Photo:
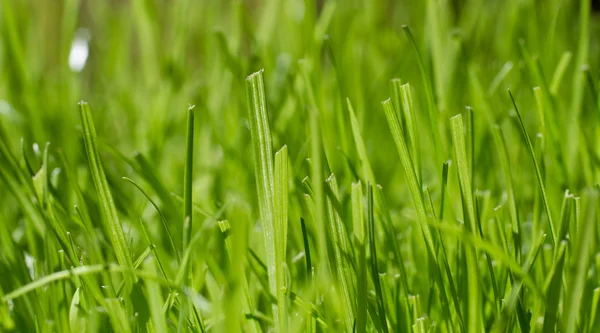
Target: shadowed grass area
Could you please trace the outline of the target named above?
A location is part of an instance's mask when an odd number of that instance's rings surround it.
[[[56,0],[0,1],[0,332],[588,332],[597,332],[600,294],[599,225],[600,141],[600,18],[594,0],[520,0],[330,1]]]

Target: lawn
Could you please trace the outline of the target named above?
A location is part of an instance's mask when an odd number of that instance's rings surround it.
[[[0,332],[357,332],[566,332],[600,332],[600,144],[600,16],[591,0],[285,0],[0,0]]]

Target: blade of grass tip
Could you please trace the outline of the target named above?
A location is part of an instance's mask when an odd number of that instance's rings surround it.
[[[546,211],[552,244],[555,245],[556,243],[556,236],[555,227],[552,216],[546,192],[544,183],[538,162],[537,161],[532,143],[526,130],[522,119],[514,98],[510,90],[508,90],[509,94],[517,115],[521,131],[525,139],[529,153],[534,165],[539,188],[542,198],[543,203]]]
[[[600,288],[594,288],[593,293],[589,316],[589,321],[588,328],[587,332],[593,332],[593,328],[595,327],[596,316],[597,314],[598,306],[600,299]]]
[[[155,201],[136,183],[128,177],[122,177],[122,179],[130,183],[140,191],[157,211],[160,217],[164,229],[167,233],[168,238],[174,254],[175,254],[178,262],[180,261],[179,253],[176,248],[169,228],[168,223],[165,217]]]
[[[411,149],[410,154],[416,171],[417,179],[421,183],[422,178],[418,135],[417,134],[417,128],[416,119],[411,90],[409,83],[405,83],[400,88],[402,104],[401,109],[405,120],[408,137]]]
[[[112,298],[106,301],[107,312],[110,319],[111,326],[115,332],[130,333],[132,332],[130,322],[127,317],[127,315],[122,303],[118,299]]]
[[[288,153],[287,146],[283,146],[275,155],[274,194],[274,234],[276,264],[277,302],[278,316],[276,320],[279,332],[288,332],[286,294],[287,288],[285,279],[288,217]]]
[[[267,257],[269,292],[273,295],[278,295],[277,286],[277,263],[275,243],[274,196],[274,177],[272,147],[272,142],[267,109],[263,75],[264,69],[252,74],[246,78],[247,99],[250,122],[254,161],[260,216],[264,239],[265,248]],[[273,313],[278,313],[274,305]]]
[[[449,311],[447,306],[448,303],[446,295],[443,291],[445,288],[442,276],[442,269],[441,264],[438,259],[435,245],[429,225],[427,216],[425,206],[421,185],[414,169],[414,165],[411,160],[410,154],[395,111],[392,104],[391,99],[386,99],[382,104],[393,139],[400,157],[401,161],[409,187],[417,215],[418,221],[427,251],[431,262],[435,270],[434,275],[440,291],[445,311]]]
[[[550,87],[550,91],[552,95],[556,96],[561,83],[565,73],[572,59],[572,53],[568,51],[565,51],[562,56],[555,70],[552,78]]]
[[[590,232],[596,224],[597,219],[598,185],[596,185],[596,189],[590,196],[587,208],[586,216],[582,226],[578,226],[579,228],[576,238],[572,244],[575,248],[571,255],[571,259],[569,262],[568,269],[571,273],[572,278],[567,285],[567,289],[565,294],[567,297],[563,312],[563,318],[564,332],[569,333],[573,333],[577,331],[577,321],[583,302],[583,296],[591,254],[594,247],[594,233]]]
[[[375,231],[375,223],[373,199],[373,188],[369,182],[367,185],[367,218],[368,222],[367,225],[368,229],[369,245],[371,257],[370,259],[371,269],[371,276],[375,289],[378,313],[381,323],[381,328],[384,333],[389,333],[387,322],[382,290],[379,278],[379,272],[378,267],[376,246]]]
[[[186,150],[184,173],[183,209],[184,213],[183,218],[184,224],[183,228],[184,232],[183,239],[183,250],[184,252],[191,238],[193,218],[192,208],[193,206],[192,202],[193,200],[192,196],[193,166],[193,157],[194,125],[194,106],[190,105],[187,112]]]
[[[189,105],[187,112],[186,141],[185,151],[186,151],[184,171],[183,192],[183,233],[182,252],[186,252],[190,246],[193,223],[193,200],[192,193],[193,171],[194,116],[194,105]],[[181,330],[186,316],[191,317],[193,305],[188,298],[183,298],[181,308],[179,314],[179,322],[178,329]],[[191,283],[191,273],[192,271],[191,266],[194,259],[190,259],[189,265],[183,265],[184,269],[182,272],[184,277],[187,277]],[[189,256],[193,256],[192,252]]]
[[[490,84],[489,89],[488,87],[487,94],[488,96],[492,96],[496,91],[500,85],[502,81],[506,78],[512,69],[514,64],[510,61],[504,64],[504,65],[494,78]]]
[[[457,168],[463,206],[463,213],[467,230],[472,233],[476,233],[477,228],[477,224],[475,212],[475,203],[473,198],[473,194],[465,140],[465,131],[461,115],[460,114],[451,118],[451,128],[457,165]],[[467,332],[476,332],[481,331],[482,325],[480,314],[481,291],[479,288],[479,274],[477,264],[477,254],[475,248],[469,248],[465,250],[467,270],[468,288],[468,301]]]
[[[90,170],[93,182],[96,189],[101,206],[101,211],[109,233],[109,237],[119,264],[128,270],[124,278],[130,282],[137,282],[137,277],[130,272],[134,271],[132,259],[127,246],[124,234],[108,184],[102,165],[99,153],[97,147],[96,131],[93,122],[91,110],[87,102],[81,101],[79,104],[84,137],[84,141]]]
[[[86,324],[86,320],[85,316],[82,316],[80,312],[80,294],[81,288],[77,288],[71,300],[69,311],[69,326],[72,332],[85,332]]]
[[[365,236],[367,233],[364,218],[363,198],[362,185],[360,181],[357,183],[353,183],[351,196],[352,204],[352,214],[354,235],[357,253],[357,272],[356,301],[357,307],[355,328],[357,333],[365,333],[367,321],[367,289],[366,252]],[[403,280],[406,277],[402,276]]]
[[[435,262],[437,262],[437,258],[435,252],[435,248],[431,232],[427,223],[428,219],[426,213],[421,186],[415,172],[404,136],[402,133],[399,122],[390,99],[386,99],[382,104],[397,150],[399,154],[412,197],[427,249]]]

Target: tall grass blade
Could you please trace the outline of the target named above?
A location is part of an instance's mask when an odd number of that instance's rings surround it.
[[[105,176],[97,146],[96,132],[93,121],[91,110],[87,102],[83,101],[79,103],[80,111],[80,115],[82,123],[86,153],[93,182],[96,189],[101,206],[101,210],[106,227],[109,233],[109,238],[113,247],[114,252],[120,265],[133,272],[133,261],[128,249],[123,230],[118,216],[116,207]],[[138,279],[130,272],[125,274],[125,278],[130,282],[134,282]]]
[[[475,233],[477,229],[477,225],[475,208],[470,171],[465,140],[465,131],[461,114],[451,118],[451,127],[459,181],[463,206],[463,215],[465,219],[465,224],[469,232]],[[468,306],[467,329],[470,333],[480,331],[482,326],[481,315],[481,291],[477,282],[479,279],[479,275],[477,263],[477,252],[473,249],[465,249],[468,283],[468,294],[463,296],[467,301]]]

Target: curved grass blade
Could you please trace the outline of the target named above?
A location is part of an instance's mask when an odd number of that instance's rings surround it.
[[[535,152],[532,144],[528,134],[526,130],[522,119],[514,98],[510,90],[509,89],[509,94],[517,115],[521,131],[525,139],[530,156],[533,162],[539,187],[541,194],[543,203],[546,211],[551,238],[552,245],[556,245],[556,234],[555,227],[550,209],[550,208],[543,179],[540,169],[539,165],[535,156]]]
[[[159,215],[164,228],[167,233],[168,238],[173,251],[176,256],[178,261],[180,261],[179,253],[176,248],[169,228],[168,223],[165,217],[154,200],[136,183],[128,177],[122,177],[122,179],[130,183],[144,195],[156,210]]]
[[[91,174],[94,185],[97,191],[105,224],[109,233],[109,237],[119,264],[133,272],[133,262],[126,242],[125,237],[108,184],[102,165],[96,142],[96,133],[92,117],[91,110],[87,102],[81,101],[79,104],[84,137],[85,148]],[[137,281],[137,277],[133,274],[126,272],[125,277],[130,283]]]

